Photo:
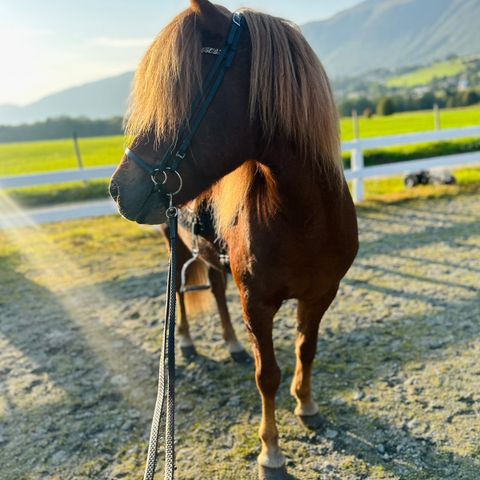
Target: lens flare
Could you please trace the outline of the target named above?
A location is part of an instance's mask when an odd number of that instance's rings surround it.
[[[18,251],[21,258],[21,273],[30,281],[49,292],[68,317],[68,321],[74,323],[90,348],[102,363],[105,369],[115,381],[115,385],[129,403],[137,405],[142,401],[144,385],[140,385],[138,369],[146,369],[144,365],[129,361],[136,349],[142,347],[134,345],[115,328],[115,316],[111,313],[119,310],[120,303],[103,292],[99,284],[104,279],[87,265],[82,267],[79,257],[69,243],[69,248],[55,237],[47,234],[47,230],[34,222],[28,212],[20,207],[4,192],[0,191],[0,238],[4,237],[3,245],[12,245],[12,251]],[[124,353],[126,348],[132,351],[128,362],[119,359],[120,352]]]

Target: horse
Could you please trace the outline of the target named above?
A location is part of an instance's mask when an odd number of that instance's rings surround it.
[[[301,417],[315,416],[320,411],[312,395],[312,371],[320,322],[336,295],[341,281],[356,257],[358,246],[356,211],[343,172],[340,154],[338,116],[328,77],[320,61],[295,25],[286,20],[248,9],[241,10],[243,28],[237,40],[235,56],[195,129],[188,119],[197,94],[204,95],[204,82],[221,52],[232,25],[238,21],[227,9],[204,0],[191,0],[189,8],[177,16],[151,44],[135,73],[125,131],[131,143],[111,179],[110,191],[123,217],[141,224],[164,225],[170,208],[210,211],[214,219],[215,235],[203,240],[198,270],[207,269],[221,315],[225,339],[233,354],[243,351],[231,326],[225,299],[225,271],[218,259],[220,245],[228,251],[231,272],[239,292],[244,320],[254,357],[256,382],[261,397],[262,415],[259,431],[261,446],[258,462],[263,469],[283,469],[285,463],[275,419],[275,398],[282,377],[276,360],[272,336],[274,316],[285,300],[297,299],[296,365],[290,391],[296,401],[295,414]],[[174,168],[154,168],[177,148],[179,130],[189,137],[188,147],[175,159]],[[183,300],[179,330],[182,347],[192,347]],[[185,229],[179,229],[181,257],[188,258],[191,238]]]

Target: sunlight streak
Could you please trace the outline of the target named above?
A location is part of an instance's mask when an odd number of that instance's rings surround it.
[[[111,377],[116,377],[115,385],[132,404],[137,404],[144,386],[140,386],[135,370],[142,367],[119,359],[119,353],[125,350],[119,345],[129,341],[120,332],[116,332],[112,312],[117,310],[118,302],[105,294],[96,282],[101,280],[95,271],[82,267],[75,260],[75,251],[65,251],[64,246],[52,239],[29,217],[27,212],[20,207],[0,189],[0,222],[1,234],[19,250],[22,261],[22,271],[17,273],[25,276],[30,281],[52,294],[67,316],[67,322],[71,321],[79,327],[85,340],[101,361]],[[26,227],[16,228],[13,218],[20,218]],[[129,346],[133,353],[137,346]]]

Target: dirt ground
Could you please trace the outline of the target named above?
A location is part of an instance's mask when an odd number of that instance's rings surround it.
[[[480,199],[473,195],[360,208],[361,252],[322,323],[313,384],[322,419],[315,427],[305,427],[293,414],[294,402],[287,393],[294,367],[295,302],[287,302],[277,316],[274,336],[283,377],[278,397],[278,425],[291,479],[425,479],[478,480],[480,464]],[[118,218],[103,218],[0,233],[0,480],[63,479],[142,479],[150,420],[155,397],[166,260],[163,242],[155,231],[144,229]],[[256,479],[257,432],[261,409],[252,367],[232,364],[220,336],[217,314],[194,321],[192,330],[200,357],[189,365],[179,359],[177,398],[178,479]],[[235,287],[229,286],[230,311],[241,340],[247,342]]]

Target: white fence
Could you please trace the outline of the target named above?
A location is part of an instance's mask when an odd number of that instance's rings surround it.
[[[353,182],[353,197],[356,202],[364,200],[364,180],[377,177],[387,177],[423,169],[430,169],[442,167],[453,167],[465,165],[480,164],[480,152],[453,155],[367,167],[364,166],[364,151],[370,149],[437,141],[457,139],[471,137],[480,137],[480,126],[467,128],[443,130],[394,136],[360,139],[342,143],[342,151],[351,151],[351,169],[345,171],[346,179]],[[41,174],[0,177],[0,189],[14,188],[61,183],[83,180],[105,179],[111,176],[115,166],[82,169],[75,169]]]
[[[347,180],[352,180],[354,201],[359,202],[364,200],[364,180],[369,178],[393,176],[423,169],[430,169],[444,167],[453,167],[480,164],[480,152],[435,157],[427,159],[407,161],[368,167],[364,167],[364,151],[370,149],[429,142],[451,140],[472,137],[480,137],[480,127],[469,127],[471,128],[453,129],[385,137],[362,139],[342,143],[342,151],[351,151],[351,169],[345,172]]]

